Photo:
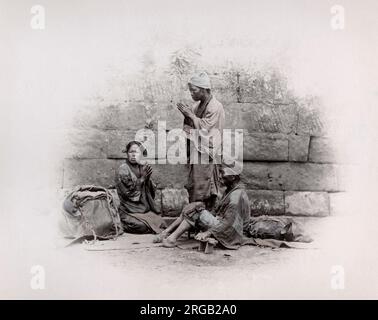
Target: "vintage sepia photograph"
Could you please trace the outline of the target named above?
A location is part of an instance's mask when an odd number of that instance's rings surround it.
[[[63,300],[223,300],[218,309],[213,304],[190,305],[180,310],[150,302],[137,310],[139,315],[160,315],[168,318],[184,314],[237,314],[237,307],[226,301],[279,299],[340,300],[378,299],[378,186],[378,2],[350,0],[264,0],[193,0],[188,2],[168,0],[42,0],[0,0],[0,130],[1,134],[0,181],[0,299]]]

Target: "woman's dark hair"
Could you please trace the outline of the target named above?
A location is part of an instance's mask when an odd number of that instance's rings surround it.
[[[131,141],[127,144],[125,149],[121,152],[126,153],[128,153],[130,149],[133,145],[137,145],[140,149],[142,152],[143,156],[147,156],[147,151],[143,144],[141,142],[134,140],[132,141]]]

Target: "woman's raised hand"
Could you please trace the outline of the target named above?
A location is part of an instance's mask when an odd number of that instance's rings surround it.
[[[148,180],[150,177],[152,173],[152,167],[148,164],[144,166],[141,172],[141,175],[144,180]]]

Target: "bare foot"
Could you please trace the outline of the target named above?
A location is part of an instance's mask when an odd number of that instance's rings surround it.
[[[153,239],[153,243],[160,243],[169,236],[167,235],[169,234],[162,232],[159,234],[155,235],[155,237]]]
[[[174,241],[172,241],[167,238],[162,240],[163,247],[170,248],[176,247],[177,243]]]

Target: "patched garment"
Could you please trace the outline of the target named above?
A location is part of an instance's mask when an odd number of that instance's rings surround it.
[[[248,230],[250,221],[250,208],[249,199],[243,185],[239,184],[225,194],[215,208],[216,216],[219,222],[213,227],[209,229],[212,235],[225,247],[229,249],[235,249],[244,244],[247,239],[245,235]]]
[[[159,212],[156,208],[154,200],[156,187],[150,178],[147,182],[141,182],[141,172],[144,166],[140,165],[133,165],[127,161],[119,167],[116,177],[116,186],[118,195],[120,200],[119,211],[120,217],[126,232],[139,233],[146,233],[150,232],[159,233],[164,229],[165,223],[161,216],[157,214]]]
[[[201,106],[199,101],[193,105],[192,110],[199,119],[199,130],[190,131],[195,128],[192,121],[186,118],[184,121],[184,130],[187,134],[188,142],[190,141],[190,163],[189,178],[186,187],[188,190],[190,202],[199,201],[206,201],[211,197],[220,195],[219,184],[219,175],[217,161],[212,160],[216,157],[219,163],[222,147],[222,138],[225,116],[223,105],[213,96],[207,105]],[[207,163],[197,164],[201,162],[201,156],[207,157]]]

